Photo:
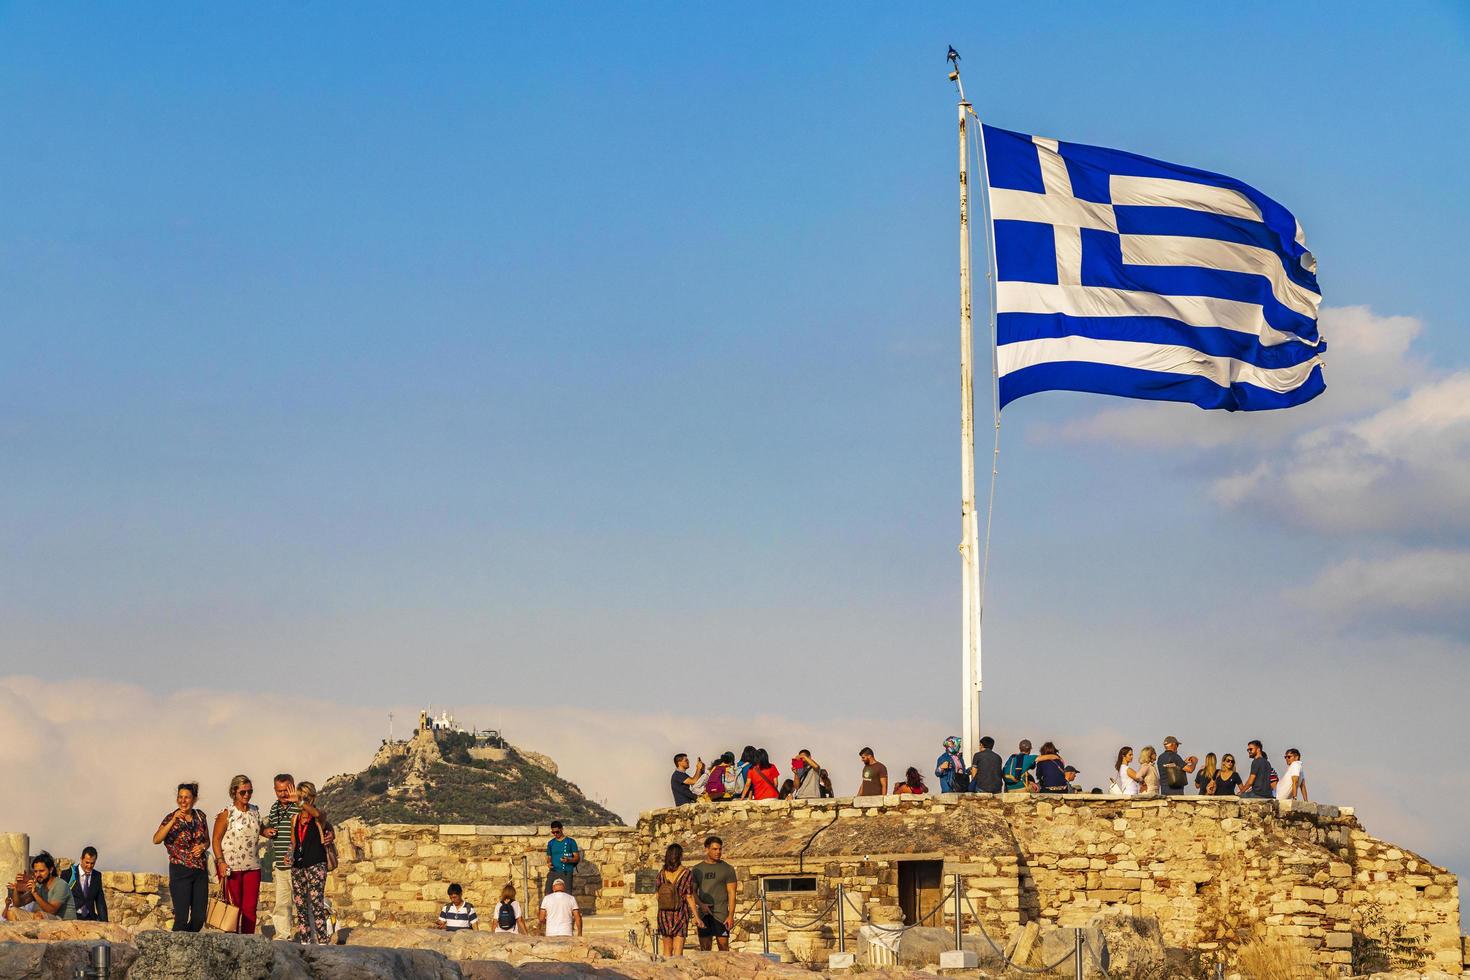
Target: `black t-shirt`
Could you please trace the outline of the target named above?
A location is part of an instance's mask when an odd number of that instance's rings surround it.
[[[1248,796],[1254,798],[1272,798],[1272,791],[1269,778],[1271,769],[1268,759],[1263,753],[1252,761],[1250,770],[1253,781]]]
[[[1215,778],[1216,788],[1214,796],[1236,796],[1239,788],[1243,781],[1237,771],[1232,770],[1228,779],[1217,773]],[[1200,789],[1201,793],[1205,793],[1208,780],[1205,780]]]
[[[682,770],[675,770],[671,778],[671,787],[674,806],[680,806],[696,802],[696,796],[692,789],[686,782],[690,777],[690,773]]]
[[[972,768],[975,770],[971,785],[972,791],[997,794],[1003,791],[1003,779],[1002,775],[1003,763],[1000,755],[992,750],[982,750],[975,753],[972,760]]]

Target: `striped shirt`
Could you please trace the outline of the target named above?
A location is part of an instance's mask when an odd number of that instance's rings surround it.
[[[466,902],[457,908],[453,904],[448,904],[443,907],[439,915],[439,922],[451,931],[467,929],[478,922],[478,916],[473,904]]]
[[[266,825],[276,830],[275,836],[269,840],[267,851],[267,864],[273,868],[289,869],[292,847],[292,825],[294,816],[300,811],[299,803],[295,802],[285,805],[278,800],[271,806],[266,818]]]

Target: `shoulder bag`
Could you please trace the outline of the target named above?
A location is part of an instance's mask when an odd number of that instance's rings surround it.
[[[211,897],[208,904],[206,920],[207,927],[229,933],[238,932],[239,926],[240,909],[231,903],[222,879],[218,897]]]

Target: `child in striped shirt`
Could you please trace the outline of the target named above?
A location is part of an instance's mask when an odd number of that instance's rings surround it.
[[[444,905],[439,915],[438,927],[450,931],[475,930],[479,918],[473,905],[464,901],[460,883],[452,883],[448,889],[449,904]]]

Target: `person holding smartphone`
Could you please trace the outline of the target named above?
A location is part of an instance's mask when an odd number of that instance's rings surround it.
[[[209,882],[207,867],[207,857],[210,847],[210,832],[205,814],[194,806],[198,796],[198,783],[178,783],[176,795],[176,809],[164,817],[153,837],[153,843],[164,845],[168,853],[169,873],[169,887],[174,913],[173,932],[198,932],[204,927],[207,911]]]
[[[31,875],[18,875],[14,887],[14,907],[6,911],[6,918],[11,921],[27,919],[77,919],[71,886],[57,875],[55,861],[49,853],[44,851],[33,857]],[[35,912],[29,912],[19,907],[26,904],[34,904]]]

